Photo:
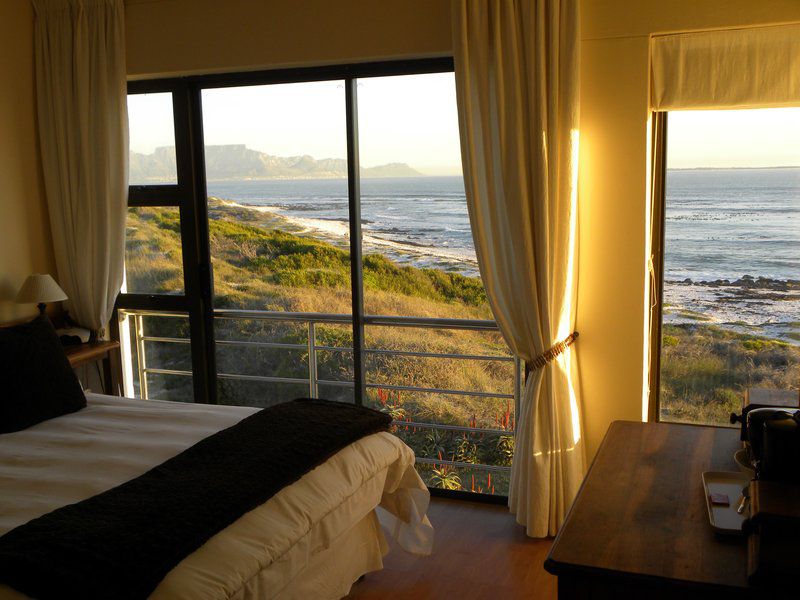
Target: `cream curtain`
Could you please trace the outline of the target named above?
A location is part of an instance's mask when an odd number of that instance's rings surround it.
[[[33,0],[35,11],[35,58],[39,130],[42,162],[59,282],[69,297],[68,305],[71,316],[84,325],[102,333],[107,324],[123,279],[124,235],[127,194],[128,143],[123,0]]]
[[[581,483],[585,468],[579,401],[576,391],[576,357],[570,347],[575,320],[578,123],[579,8],[577,0],[455,0],[453,4],[455,61],[462,153],[467,199],[480,270],[495,317],[512,351],[532,367],[525,385],[518,418],[509,505],[530,536],[555,535]]]
[[[651,36],[651,109],[659,111],[705,109],[762,108],[788,106],[796,106],[800,98],[800,23],[746,28],[657,35]]]

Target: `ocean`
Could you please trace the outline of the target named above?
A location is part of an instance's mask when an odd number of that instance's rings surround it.
[[[365,252],[381,252],[404,264],[445,269],[471,276],[478,276],[478,268],[467,211],[463,181],[460,176],[400,178],[366,178],[361,181],[362,236]],[[342,179],[289,179],[279,180],[212,181],[207,184],[209,196],[267,209],[326,239],[337,238],[341,241],[347,238],[349,230],[347,181]]]
[[[703,281],[739,277],[746,275],[783,280],[800,278],[800,168],[776,169],[718,169],[672,170],[668,172],[666,186],[667,190],[665,240],[665,274],[668,281],[688,278]]]
[[[769,169],[716,169],[672,170],[667,173],[666,189],[664,323],[711,322],[741,332],[762,335],[800,345],[800,168],[773,168]]]
[[[771,169],[719,169],[669,170],[667,177],[667,204],[665,230],[665,304],[664,319],[666,323],[711,322],[727,327],[797,343],[800,332],[800,168]],[[417,178],[365,179],[361,181],[362,232],[365,252],[382,252],[400,263],[437,268],[477,277],[478,271],[461,177],[421,177]],[[339,179],[311,180],[275,180],[209,181],[208,195],[275,212],[313,235],[341,243],[348,235],[347,181]]]

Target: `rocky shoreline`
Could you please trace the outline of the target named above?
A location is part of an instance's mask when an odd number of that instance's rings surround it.
[[[750,275],[745,275],[733,281],[726,279],[719,279],[708,281],[694,281],[689,278],[681,280],[667,280],[666,283],[677,285],[696,285],[712,287],[738,287],[750,289],[767,289],[777,291],[787,291],[800,290],[800,280],[789,279],[785,280],[775,279],[764,277],[754,277]]]
[[[718,296],[719,301],[726,302],[733,302],[748,299],[778,301],[800,301],[800,280],[788,279],[784,280],[765,277],[754,277],[750,275],[745,275],[735,280],[725,279],[719,279],[707,281],[694,281],[689,278],[681,280],[666,280],[666,284],[678,286],[697,286],[719,290],[725,293]]]
[[[785,280],[745,275],[736,279],[697,280],[665,280],[663,319],[666,324],[712,324],[728,330],[785,342],[794,345],[800,345],[800,281],[791,279]]]

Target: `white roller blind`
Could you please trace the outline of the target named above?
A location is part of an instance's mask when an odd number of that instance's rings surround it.
[[[651,36],[651,109],[656,110],[675,110],[779,107],[800,105],[800,23],[739,29],[658,35]]]

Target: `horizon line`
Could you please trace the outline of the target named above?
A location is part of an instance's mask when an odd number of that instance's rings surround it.
[[[676,170],[752,170],[775,169],[793,169],[800,168],[800,165],[771,165],[769,166],[709,166],[687,167],[667,167],[667,171]]]

